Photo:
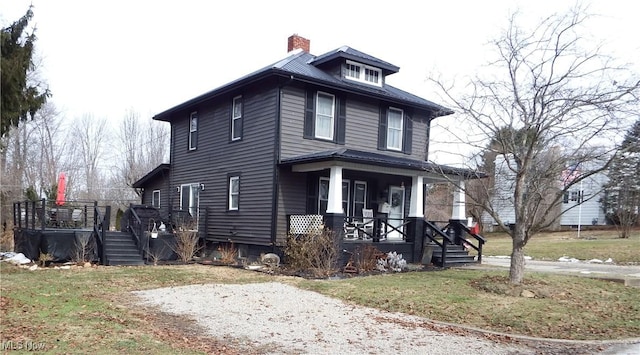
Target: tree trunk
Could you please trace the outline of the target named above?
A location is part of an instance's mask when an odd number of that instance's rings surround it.
[[[512,250],[510,267],[509,278],[511,283],[517,285],[521,283],[524,277],[525,264],[524,253],[523,249],[524,245],[523,240],[514,236],[513,239],[513,246]]]

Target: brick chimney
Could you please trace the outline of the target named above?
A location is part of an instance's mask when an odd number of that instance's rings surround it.
[[[294,34],[288,38],[288,52],[290,52],[297,49],[301,49],[306,52],[310,52],[310,40],[307,39],[300,36],[296,34]]]

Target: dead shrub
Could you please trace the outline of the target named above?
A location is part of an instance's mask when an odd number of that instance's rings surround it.
[[[231,243],[220,244],[217,249],[220,254],[220,262],[227,264],[233,264],[237,261],[238,251],[236,247],[234,246],[233,242],[229,242]]]
[[[154,266],[157,266],[159,261],[161,260],[161,256],[163,255],[165,251],[165,250],[164,246],[159,250],[151,250],[151,249],[147,252],[147,256],[148,260],[152,262]]]
[[[172,248],[174,252],[178,255],[179,260],[185,263],[190,262],[194,257],[202,248],[199,242],[198,232],[194,230],[191,230],[183,228],[179,228],[174,234],[176,239],[176,243]]]
[[[5,231],[0,234],[0,251],[13,251],[14,249],[14,235],[13,231],[9,230]]]
[[[332,275],[337,270],[338,252],[338,242],[333,231],[325,228],[307,234],[293,235],[289,235],[283,251],[287,259],[287,264],[292,268],[298,271],[308,272],[317,277],[326,277]]]
[[[355,266],[360,273],[365,272],[369,272],[375,270],[377,265],[377,261],[382,253],[374,246],[370,245],[359,245],[355,250],[353,257]]]
[[[81,236],[75,240],[75,244],[74,253],[72,257],[72,261],[79,264],[89,261],[89,257],[93,255],[93,246],[91,237],[83,238],[85,237]]]
[[[47,266],[47,262],[49,262],[53,260],[53,256],[52,255],[48,253],[44,253],[40,252],[38,260],[40,263],[41,267],[45,267]]]

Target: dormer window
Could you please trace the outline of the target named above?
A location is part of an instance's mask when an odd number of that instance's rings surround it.
[[[347,60],[346,63],[345,78],[356,81],[364,83],[378,86],[382,86],[381,73],[381,69],[373,67],[360,63]]]

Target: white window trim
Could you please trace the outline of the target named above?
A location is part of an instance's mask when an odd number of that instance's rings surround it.
[[[231,136],[232,134],[231,140],[234,141],[242,139],[242,135],[236,136],[237,132],[235,132],[235,121],[241,119],[242,119],[243,113],[242,100],[241,102],[242,96],[240,95],[235,97],[234,96],[232,103],[232,112],[231,117],[232,115],[231,124]],[[241,105],[240,108],[240,112],[239,116],[235,116],[236,110],[235,110],[237,102]]]
[[[199,204],[200,200],[199,193],[200,183],[190,183],[186,184],[180,184],[180,209],[184,211],[188,211],[192,218],[195,223],[193,227],[197,230],[199,223]],[[183,199],[184,187],[189,187],[189,206],[183,206]],[[192,198],[197,193],[197,203],[193,206],[191,206]],[[192,215],[191,211],[192,207],[194,209]],[[196,192],[192,195],[192,191]]]
[[[346,64],[356,66],[360,68],[359,73],[359,77],[354,77],[349,75],[350,71],[346,70],[345,74],[345,78],[351,80],[366,84],[375,86],[382,87],[383,78],[381,69],[376,67],[371,66],[356,62],[347,59]],[[379,73],[378,74],[378,80],[377,84],[376,82],[369,81],[365,79],[365,69]]]
[[[335,95],[326,92],[318,91],[316,94],[315,117],[314,126],[315,124],[315,137],[321,139],[333,140],[335,132],[334,133],[335,123],[335,103],[336,105]],[[330,121],[330,126],[331,128],[329,136],[325,136],[319,135],[318,131],[318,120],[319,96],[324,95],[332,97],[332,103]]]
[[[239,205],[240,187],[239,185],[240,181],[240,177],[238,176],[231,176],[230,178],[229,176],[228,195],[228,210],[232,211],[236,211],[239,210]],[[233,181],[238,181],[238,192],[234,193],[233,193],[232,189]],[[237,201],[237,205],[233,207],[233,201],[232,197],[236,194],[238,198]]]
[[[192,112],[189,119],[189,150],[196,150],[198,144],[193,144],[196,143],[192,141],[192,136],[194,132],[197,136],[198,126],[199,122],[198,121],[197,110],[196,112]],[[194,117],[195,119],[196,126],[195,129],[194,129],[192,124]]]
[[[402,151],[403,146],[404,124],[404,112],[402,109],[391,107],[388,108],[387,115],[387,136],[386,146],[387,150]],[[397,128],[392,128],[389,122],[389,116],[391,111],[396,111],[400,113],[400,132],[399,147],[394,147],[390,146],[389,141],[390,134],[389,133],[390,130],[397,130]]]
[[[156,208],[160,208],[161,206],[160,202],[161,194],[161,190],[153,190],[152,193],[152,206]],[[157,194],[157,201],[156,200],[156,192]],[[156,201],[157,203],[157,207],[156,205]]]
[[[359,185],[364,185],[364,201],[363,208],[366,208],[367,204],[367,197],[368,189],[367,182],[365,181],[355,180],[353,186],[354,191],[353,194],[352,208],[353,212],[352,213],[355,217],[356,213],[356,202],[355,198],[356,194],[356,186]]]

